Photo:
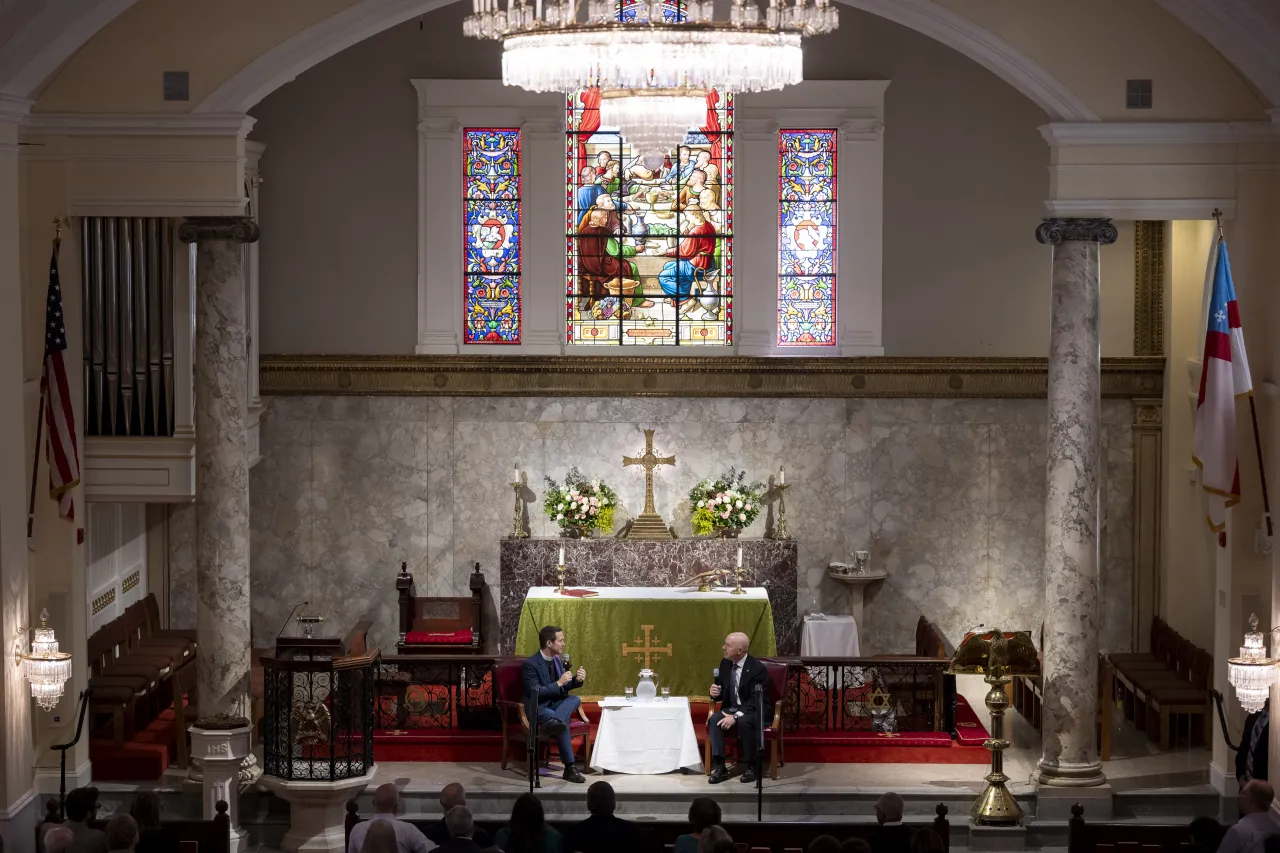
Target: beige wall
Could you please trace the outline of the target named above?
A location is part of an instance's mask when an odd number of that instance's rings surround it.
[[[892,79],[886,98],[884,317],[885,352],[890,355],[1043,355],[1047,348],[1049,253],[1033,237],[1047,192],[1048,149],[1036,129],[1046,118],[1035,105],[981,67],[927,37],[864,13],[844,9],[845,24],[836,35],[815,41],[807,53],[806,78]],[[409,78],[500,77],[500,52],[495,45],[457,39],[463,8],[455,4],[426,17],[424,30],[415,22],[391,29],[324,62],[259,104],[253,138],[268,145],[262,162],[261,337],[264,352],[407,353],[414,347],[416,298],[416,106]],[[1132,228],[1122,223],[1120,243],[1104,251],[1103,351],[1107,356],[1132,354]],[[737,181],[774,179],[738,173]]]

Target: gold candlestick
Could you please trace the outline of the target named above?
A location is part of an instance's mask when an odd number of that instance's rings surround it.
[[[515,481],[510,483],[514,493],[513,526],[509,537],[514,539],[527,538],[529,534],[525,531],[523,523],[523,501],[522,497],[524,484],[524,476],[521,471]]]
[[[776,484],[774,487],[778,495],[778,513],[771,538],[774,540],[789,540],[790,538],[787,528],[785,502],[785,492],[790,486],[783,484]]]
[[[565,591],[564,585],[566,572],[566,567],[562,562],[556,569],[558,581],[558,585],[556,590],[557,594],[563,595]]]
[[[746,593],[742,586],[742,581],[744,574],[744,570],[742,566],[736,566],[736,584],[734,589],[729,593],[735,595],[741,595]]]

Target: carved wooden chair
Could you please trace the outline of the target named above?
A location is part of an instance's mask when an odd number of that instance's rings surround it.
[[[787,662],[766,658],[760,658],[766,668],[774,701],[774,714],[772,720],[764,729],[764,740],[769,749],[769,773],[771,779],[776,780],[779,766],[785,766],[785,758],[781,718],[786,692]],[[704,733],[704,774],[710,775],[712,761],[711,750],[711,740],[708,734]],[[725,737],[726,748],[738,748],[736,732],[732,737]]]
[[[428,654],[437,655],[460,654],[481,654],[483,650],[483,633],[482,629],[483,595],[486,585],[484,576],[476,562],[469,583],[471,595],[467,597],[415,597],[413,576],[407,572],[407,564],[403,563],[396,580],[399,602],[399,636],[396,650],[401,654]]]
[[[501,767],[505,770],[508,766],[509,751],[513,745],[519,744],[523,747],[518,754],[522,758],[530,735],[531,727],[526,704],[523,676],[524,658],[503,658],[495,665],[494,676],[501,717],[502,743]],[[591,735],[589,720],[580,706],[577,710],[577,718],[570,720],[569,730],[572,740],[582,739],[581,751],[577,756],[584,770],[589,770]],[[539,747],[551,745],[554,740],[544,731],[539,731]]]

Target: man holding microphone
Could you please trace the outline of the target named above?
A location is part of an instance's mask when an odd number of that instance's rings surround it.
[[[711,784],[719,784],[732,776],[724,764],[726,732],[737,730],[744,772],[739,780],[745,784],[757,781],[754,768],[759,736],[756,693],[759,688],[764,706],[764,718],[766,726],[773,719],[774,707],[767,670],[762,662],[748,654],[749,639],[744,633],[734,632],[727,637],[722,647],[724,658],[716,671],[715,681],[710,689],[711,699],[720,701],[720,708],[711,715],[708,722],[712,756]]]
[[[545,626],[539,632],[540,649],[526,660],[523,669],[523,680],[528,715],[537,719],[539,727],[556,739],[564,768],[563,779],[575,783],[586,782],[583,776],[576,768],[569,727],[570,720],[581,704],[580,699],[567,693],[583,685],[586,675],[585,668],[579,667],[575,674],[567,670],[567,658],[562,659],[565,643],[563,630],[555,626]]]

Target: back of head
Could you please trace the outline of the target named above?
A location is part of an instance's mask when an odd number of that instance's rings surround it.
[[[88,819],[90,814],[96,806],[97,793],[96,789],[86,788],[78,788],[69,792],[65,800],[66,815],[69,820],[79,823]]]
[[[693,799],[688,814],[688,819],[695,833],[700,833],[711,826],[718,825],[722,818],[722,812],[717,802],[713,798],[700,796]]]
[[[1275,796],[1273,787],[1267,781],[1255,779],[1248,782],[1241,791],[1242,797],[1249,807],[1247,812],[1267,812]]]
[[[457,806],[466,806],[466,794],[464,786],[459,783],[454,782],[446,785],[441,791],[439,797],[439,801],[444,813]]]
[[[398,853],[398,842],[393,824],[386,820],[373,820],[369,824],[363,843],[360,849],[360,853]]]
[[[1214,818],[1205,816],[1193,818],[1189,826],[1189,834],[1193,843],[1207,850],[1216,850],[1221,841],[1224,831],[1220,822]]]
[[[394,784],[387,783],[378,787],[375,791],[372,799],[375,812],[379,814],[394,814],[398,803],[398,792]]]
[[[470,838],[473,834],[474,830],[473,815],[466,806],[460,805],[451,808],[444,814],[444,822],[450,836],[456,838]]]
[[[911,853],[942,853],[945,849],[943,842],[937,831],[930,827],[917,829],[913,834],[911,840]]]
[[[509,837],[504,853],[534,853],[540,849],[545,822],[545,813],[540,800],[535,796],[525,792],[517,798],[513,805],[508,829]]]
[[[160,800],[154,792],[148,791],[142,791],[136,795],[129,813],[136,821],[140,830],[159,828],[160,822]]]
[[[877,819],[882,823],[898,822],[902,820],[905,806],[903,798],[895,792],[887,792],[878,799],[875,805]]]
[[[589,787],[586,796],[587,811],[592,815],[612,815],[616,809],[616,793],[610,784],[604,781],[597,781]]]
[[[62,825],[54,825],[45,833],[43,849],[47,853],[64,853],[69,850],[75,839],[71,829]]]
[[[108,821],[105,832],[107,846],[109,851],[130,850],[136,844],[138,837],[138,826],[133,817],[127,814],[117,814]]]
[[[698,846],[698,853],[715,853],[717,845],[724,843],[732,844],[732,838],[722,826],[714,825],[703,830],[700,835]]]
[[[810,842],[806,849],[806,853],[840,853],[840,842],[833,836],[824,834],[816,837]]]
[[[843,842],[840,846],[840,853],[871,853],[871,849],[869,844],[864,838],[858,837],[850,837]]]

